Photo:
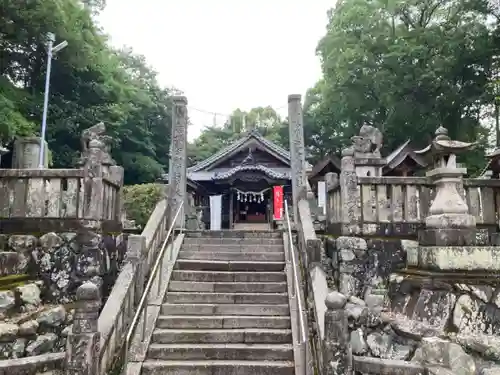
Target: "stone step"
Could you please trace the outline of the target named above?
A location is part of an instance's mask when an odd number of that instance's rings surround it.
[[[286,317],[288,320],[290,312],[289,307],[288,303],[271,305],[267,304],[185,304],[174,304],[166,303],[162,305],[161,314],[166,315],[209,315],[236,316],[240,315],[251,316],[259,316]]]
[[[285,256],[284,252],[253,252],[249,253],[237,252],[227,252],[219,251],[215,252],[203,251],[180,251],[178,255],[178,259],[205,260],[235,261],[285,261]]]
[[[272,343],[276,344],[281,343],[292,343],[292,333],[291,329],[268,329],[246,328],[244,329],[156,329],[153,333],[152,342],[159,344],[180,343],[260,343]]]
[[[221,245],[238,245],[242,246],[265,245],[279,245],[283,246],[283,242],[282,238],[270,238],[262,237],[239,239],[241,238],[213,238],[205,237],[203,238],[185,238],[182,245],[187,244],[206,245],[210,244]]]
[[[157,328],[166,329],[239,329],[248,328],[287,329],[291,328],[290,316],[264,316],[242,315],[205,315],[159,315],[157,322]]]
[[[218,282],[286,282],[286,276],[284,272],[238,272],[216,271],[203,271],[181,270],[176,270],[172,272],[171,280],[180,281]]]
[[[188,292],[168,292],[166,297],[165,302],[170,303],[192,303],[227,304],[283,304],[288,303],[288,297],[286,293],[210,293]]]
[[[226,239],[231,238],[236,239],[259,238],[282,238],[282,232],[276,231],[263,231],[241,230],[221,230],[217,231],[211,230],[207,230],[203,231],[186,231],[185,233],[186,237],[191,238],[224,238]]]
[[[284,244],[261,244],[257,245],[253,244],[249,245],[235,244],[209,244],[203,243],[195,244],[183,243],[181,250],[192,251],[227,252],[241,252],[245,253],[254,252],[284,252]]]
[[[254,360],[271,361],[276,360],[289,361],[293,361],[293,346],[290,344],[247,344],[243,343],[221,344],[151,344],[148,349],[148,359],[179,360]]]
[[[170,281],[168,290],[178,292],[199,292],[222,293],[287,293],[287,286],[285,282],[272,283],[272,282],[265,283],[251,282],[194,282],[186,281]]]
[[[241,375],[292,375],[296,372],[292,361],[216,361],[205,360],[195,361],[169,361],[147,360],[142,365],[142,374],[145,375]]]
[[[265,262],[259,261],[226,261],[204,260],[178,259],[175,264],[174,269],[193,270],[216,271],[258,271],[256,272],[265,271],[284,271],[285,266],[285,262],[273,262],[269,261]]]

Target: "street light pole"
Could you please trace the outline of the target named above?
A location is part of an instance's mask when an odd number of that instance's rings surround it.
[[[44,169],[45,140],[46,128],[48,105],[49,95],[50,80],[52,60],[53,54],[56,53],[66,47],[68,43],[64,41],[56,46],[54,47],[53,45],[55,41],[55,33],[47,33],[47,65],[45,85],[44,99],[44,103],[42,119],[42,125],[40,143],[39,164],[39,168]]]
[[[48,104],[50,81],[51,68],[53,49],[53,44],[55,40],[55,35],[52,33],[47,33],[47,65],[45,85],[44,100],[43,114],[42,118],[41,141],[40,139],[39,167],[40,169],[44,168],[45,139]]]

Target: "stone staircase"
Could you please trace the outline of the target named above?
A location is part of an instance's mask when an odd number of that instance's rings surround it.
[[[169,285],[142,369],[142,374],[211,375],[294,375],[294,355],[286,275],[284,271],[285,257],[282,234],[270,232],[222,231],[218,232],[188,232],[179,253]]]

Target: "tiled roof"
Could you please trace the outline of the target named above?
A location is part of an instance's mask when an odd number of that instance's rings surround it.
[[[189,168],[188,167],[188,172],[198,172],[209,167],[229,154],[237,150],[250,140],[253,139],[260,143],[272,153],[273,153],[285,160],[290,165],[290,154],[287,150],[263,137],[258,131],[254,130],[225,148],[206,159]],[[312,166],[306,162],[306,168],[310,169]]]

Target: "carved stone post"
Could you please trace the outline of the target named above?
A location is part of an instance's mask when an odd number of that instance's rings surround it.
[[[298,225],[298,201],[301,199],[306,198],[307,184],[305,154],[304,138],[303,117],[301,101],[301,95],[293,94],[288,96],[288,109],[289,131],[292,183],[293,209],[294,222]]]
[[[90,282],[86,282],[77,289],[77,305],[75,312],[72,332],[68,334],[65,362],[65,374],[70,375],[95,375],[99,374],[100,360],[99,362],[100,340],[100,334],[98,331],[98,322],[99,310],[101,302],[99,290],[97,286]]]
[[[342,226],[341,231],[343,235],[348,235],[359,234],[361,230],[360,226],[361,202],[360,192],[358,188],[357,177],[355,166],[355,159],[352,150],[349,148],[342,151],[340,182],[341,192],[341,220]]]
[[[344,309],[348,299],[342,294],[335,291],[328,294],[325,300],[327,309],[324,320],[325,328],[325,335],[323,343],[323,357],[324,375],[353,375],[352,358],[352,350],[350,344],[350,340],[348,326],[347,314]]]
[[[170,207],[170,215],[171,221],[183,201],[184,206],[177,218],[176,227],[183,227],[185,220],[185,207],[187,204],[187,171],[187,127],[188,121],[187,102],[187,98],[183,96],[175,96],[173,99],[174,107],[172,113],[172,127],[171,158],[169,176],[169,183],[171,191],[171,196],[169,197]]]

